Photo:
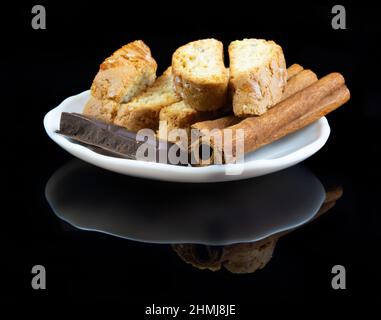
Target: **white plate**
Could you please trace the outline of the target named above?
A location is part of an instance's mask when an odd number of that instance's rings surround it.
[[[64,149],[76,157],[87,162],[105,169],[122,174],[146,178],[178,182],[192,182],[196,183],[230,181],[250,178],[281,170],[301,162],[315,153],[326,143],[330,133],[330,128],[327,119],[323,117],[314,123],[300,130],[245,156],[244,164],[232,165],[215,165],[204,167],[188,167],[117,158],[99,154],[82,145],[74,143],[63,136],[56,133],[59,128],[60,116],[62,112],[82,112],[83,108],[89,97],[89,90],[65,99],[60,105],[48,112],[44,118],[44,126],[49,137]]]

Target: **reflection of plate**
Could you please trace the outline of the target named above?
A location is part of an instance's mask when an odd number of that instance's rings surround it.
[[[48,136],[64,149],[73,155],[87,162],[105,169],[119,173],[134,176],[161,180],[183,182],[213,182],[237,180],[245,179],[270,173],[292,166],[306,159],[316,152],[324,145],[328,138],[330,132],[330,128],[325,117],[324,117],[307,127],[245,156],[245,162],[243,168],[243,172],[238,175],[230,174],[226,174],[226,165],[216,165],[205,167],[185,167],[156,163],[116,158],[100,154],[84,146],[73,142],[55,132],[59,128],[59,124],[61,112],[82,112],[83,107],[87,100],[89,95],[89,90],[82,93],[71,97],[63,101],[60,105],[49,112],[44,119],[44,125]]]
[[[55,172],[46,185],[46,197],[57,216],[78,228],[102,232],[138,241],[157,243],[193,243],[219,245],[257,241],[286,230],[290,230],[311,220],[321,206],[325,198],[325,191],[319,180],[305,168],[297,166],[255,179],[229,182],[222,184],[178,184],[144,180],[122,176],[96,168],[80,161],[74,160]]]

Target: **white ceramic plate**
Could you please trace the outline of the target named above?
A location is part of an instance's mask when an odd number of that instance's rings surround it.
[[[122,174],[146,178],[178,182],[217,182],[246,179],[278,171],[296,164],[316,153],[326,142],[330,133],[330,129],[327,119],[323,117],[314,123],[300,130],[245,156],[244,164],[232,165],[215,165],[204,167],[188,167],[117,158],[99,154],[82,145],[74,143],[63,136],[56,133],[59,128],[60,116],[62,112],[81,112],[89,96],[89,90],[79,94],[65,99],[60,105],[48,112],[44,118],[44,126],[49,137],[64,149],[76,157],[87,162],[105,169]]]

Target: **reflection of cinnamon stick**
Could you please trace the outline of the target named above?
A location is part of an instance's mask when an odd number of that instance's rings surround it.
[[[337,186],[335,187],[331,187],[328,189],[326,189],[326,197],[323,203],[313,218],[311,222],[314,221],[322,215],[327,212],[335,206],[337,200],[341,198],[343,194],[343,190],[342,186]],[[278,239],[283,236],[288,234],[295,230],[296,229],[291,229],[289,230],[283,231],[267,238],[268,239]]]
[[[297,229],[291,229],[270,236],[264,239],[255,242],[241,243],[223,246],[214,246],[195,244],[172,244],[172,248],[183,261],[199,269],[208,269],[212,271],[218,271],[223,267],[233,273],[252,273],[265,267],[272,257],[278,239]],[[335,205],[337,200],[342,197],[343,191],[342,186],[326,189],[326,198],[318,211],[315,215],[312,220],[313,221],[329,210]]]
[[[343,194],[343,189],[340,185],[336,187],[332,187],[326,190],[326,198],[323,204],[317,213],[314,219],[318,218],[319,217],[330,209],[335,206],[337,200],[341,198]]]
[[[229,129],[233,130],[232,154],[224,154],[223,144],[219,143],[209,145],[212,151],[210,161],[203,161],[203,163],[212,164],[214,159],[213,153],[218,152],[224,156],[222,159],[236,158],[236,142],[243,143],[245,153],[253,151],[282,137],[298,130],[312,123],[328,113],[339,107],[349,100],[350,96],[349,91],[345,85],[345,81],[342,75],[338,73],[331,73],[308,87],[300,91],[279,103],[264,114],[260,116],[247,118],[239,123],[221,131],[223,136],[223,131]],[[244,134],[243,141],[239,141],[234,131],[238,129],[243,129]],[[193,148],[191,152],[199,152],[198,148]],[[199,158],[197,153],[195,160]]]
[[[285,88],[282,99],[283,100],[294,94],[307,87],[318,80],[316,74],[310,70],[305,70],[299,65],[295,64],[287,69],[288,75],[288,81]],[[243,120],[243,118],[240,118],[233,115],[229,115],[218,119],[198,122],[192,125],[191,128],[201,131],[202,130],[224,129],[225,128],[236,124]]]
[[[341,186],[336,186],[332,187],[326,188],[326,197],[324,203],[336,202],[336,201],[342,197],[343,193],[343,187]]]

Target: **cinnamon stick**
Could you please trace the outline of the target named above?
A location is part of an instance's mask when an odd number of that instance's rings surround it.
[[[329,95],[319,102],[318,106],[314,107],[314,109],[294,121],[291,122],[272,136],[270,142],[264,141],[262,145],[264,145],[279,139],[312,123],[327,114],[334,110],[348,101],[350,97],[350,93],[347,87],[344,85]]]
[[[236,124],[243,120],[244,119],[238,117],[233,114],[231,114],[214,120],[210,120],[198,122],[191,125],[191,128],[194,129],[201,131],[204,130],[223,129],[225,128]]]
[[[316,74],[310,70],[305,70],[299,65],[295,64],[287,69],[288,75],[292,75],[288,79],[282,99],[283,100],[310,85],[318,80]],[[233,115],[229,115],[224,117],[213,120],[210,120],[198,122],[192,125],[191,128],[200,131],[202,134],[202,130],[224,129],[225,128],[237,124],[245,118],[240,118]],[[296,73],[299,69],[301,72]]]
[[[302,66],[298,64],[294,64],[287,68],[287,80],[288,80],[294,76],[304,70],[303,66]]]
[[[232,154],[224,154],[223,143],[215,144],[211,141],[210,147],[212,151],[211,158],[206,161],[204,160],[202,164],[212,164],[214,159],[213,153],[218,152],[223,156],[218,158],[227,159],[236,157],[236,142],[243,142],[245,153],[254,151],[263,146],[281,138],[310,124],[339,107],[349,100],[350,96],[349,91],[345,85],[345,81],[342,75],[338,73],[331,73],[304,89],[298,92],[279,103],[264,114],[258,117],[249,117],[237,124],[222,130],[221,131],[223,137],[224,130],[233,129]],[[236,129],[244,129],[243,141],[236,141],[239,139],[235,133]],[[193,148],[192,152],[198,151]]]
[[[318,78],[316,74],[312,71],[308,69],[307,70],[303,70],[289,79],[285,87],[285,89],[282,97],[282,101],[299,91],[309,86],[318,80]]]

